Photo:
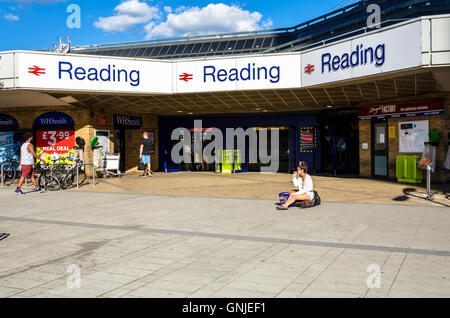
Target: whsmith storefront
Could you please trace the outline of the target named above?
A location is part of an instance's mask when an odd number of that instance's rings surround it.
[[[263,128],[280,130],[280,172],[289,172],[301,160],[307,161],[313,172],[359,174],[365,177],[395,178],[395,159],[398,154],[420,154],[422,142],[427,141],[424,130],[436,129],[442,137],[438,152],[437,170],[433,177],[440,182],[448,181],[448,173],[441,168],[447,152],[450,96],[450,15],[414,19],[326,45],[319,44],[301,52],[184,60],[160,60],[18,51],[0,53],[0,140],[3,157],[13,149],[24,130],[33,131],[37,148],[48,155],[48,161],[53,156],[64,155],[70,161],[76,137],[83,137],[88,142],[97,135],[106,152],[121,154],[121,170],[128,172],[136,169],[142,132],[147,131],[154,142],[151,167],[156,170],[185,168],[172,162],[170,154],[175,141],[171,137],[172,131],[180,126],[194,132],[194,120],[201,120],[206,133],[209,127],[253,129],[258,135]],[[258,171],[260,165],[245,161],[247,170]],[[86,147],[85,160],[92,163],[94,153]],[[420,138],[411,140],[409,133]]]

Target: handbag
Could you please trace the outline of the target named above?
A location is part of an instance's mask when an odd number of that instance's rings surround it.
[[[143,162],[140,160],[138,166],[138,170],[140,171],[144,171],[147,167],[147,165]]]

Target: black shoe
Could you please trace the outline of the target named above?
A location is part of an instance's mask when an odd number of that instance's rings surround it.
[[[277,210],[288,210],[289,208],[282,205],[281,206],[277,206]]]

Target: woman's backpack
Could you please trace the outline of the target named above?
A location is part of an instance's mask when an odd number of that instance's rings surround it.
[[[314,199],[310,201],[299,201],[295,203],[295,206],[301,208],[309,208],[321,205],[321,199],[318,194],[317,191],[313,191],[314,195]]]
[[[318,194],[317,191],[313,191],[314,195],[315,206],[321,205],[321,199]]]

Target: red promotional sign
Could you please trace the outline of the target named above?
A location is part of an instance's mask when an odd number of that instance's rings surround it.
[[[71,151],[75,144],[75,134],[74,130],[47,130],[43,131],[36,131],[36,145],[39,149],[45,153],[50,154],[65,154]]]
[[[407,103],[391,104],[382,104],[359,108],[358,115],[361,120],[366,120],[374,118],[379,119],[389,118],[404,117],[424,116],[435,115],[439,115],[444,113],[444,104],[442,100],[429,100],[427,101],[423,101]]]
[[[106,127],[107,125],[107,116],[97,116],[97,125],[101,127]]]

